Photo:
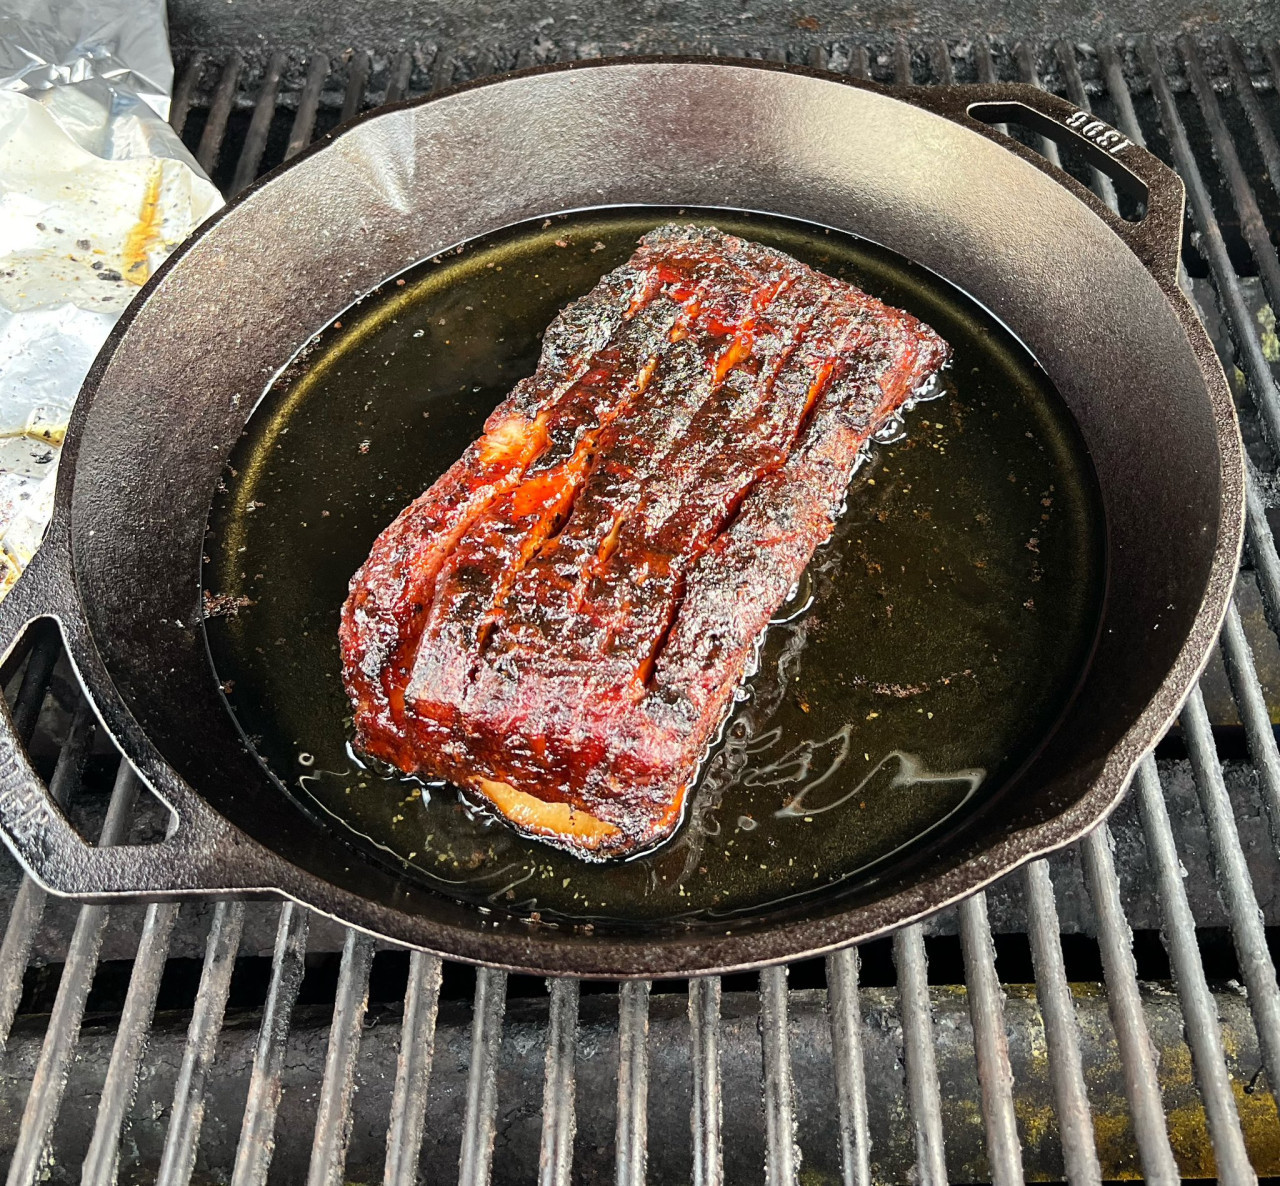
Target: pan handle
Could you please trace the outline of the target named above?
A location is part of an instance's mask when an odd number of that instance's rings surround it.
[[[1103,217],[1161,283],[1176,286],[1181,254],[1186,189],[1177,173],[1152,153],[1100,119],[1060,97],[1027,83],[902,88],[898,93],[911,102],[983,132],[1048,173]],[[1138,221],[1127,221],[1071,175],[993,125],[1018,122],[1055,141],[1072,143],[1086,160],[1120,187],[1145,197],[1145,215]]]
[[[60,895],[107,901],[121,895],[163,896],[212,891],[243,892],[251,888],[253,860],[245,860],[252,843],[206,805],[172,771],[164,781],[146,780],[174,813],[167,837],[157,844],[98,848],[81,839],[30,762],[5,698],[0,695],[0,836],[26,871],[45,888]],[[0,606],[0,656],[7,657],[33,622],[50,617],[59,623],[73,666],[91,643],[78,603],[70,567],[68,542],[56,519],[44,544]],[[157,754],[156,770],[167,770]]]

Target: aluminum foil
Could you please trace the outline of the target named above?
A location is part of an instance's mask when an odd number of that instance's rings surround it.
[[[37,548],[50,516],[58,453],[81,381],[116,320],[157,266],[202,221],[221,206],[223,200],[166,122],[173,76],[162,0],[9,0],[0,19],[0,596],[7,592]]]

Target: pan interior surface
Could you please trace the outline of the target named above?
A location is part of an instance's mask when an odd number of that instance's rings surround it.
[[[856,237],[793,220],[723,211],[629,208],[527,222],[427,261],[378,289],[324,330],[272,384],[248,423],[212,508],[203,579],[211,662],[241,729],[286,793],[355,847],[416,881],[491,910],[612,927],[663,920],[715,920],[757,913],[843,885],[866,883],[918,857],[1010,786],[1059,721],[1088,664],[1102,615],[1107,540],[1098,483],[1078,426],[1029,351],[980,306],[924,269]],[[630,255],[640,234],[670,219],[703,223],[771,245],[924,319],[955,351],[939,397],[906,413],[903,436],[875,447],[850,486],[847,511],[768,633],[757,672],[744,687],[672,841],[636,859],[595,866],[516,834],[448,785],[426,783],[363,763],[350,747],[350,710],[341,685],[336,628],[348,581],[380,531],[464,451],[490,411],[537,362],[541,332],[560,309]]]

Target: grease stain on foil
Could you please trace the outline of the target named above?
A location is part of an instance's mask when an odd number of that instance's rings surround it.
[[[172,70],[165,32],[165,10],[160,0],[67,0],[54,6],[39,2],[26,6],[22,20],[0,20],[0,596],[7,592],[38,548],[51,514],[59,450],[81,382],[118,317],[171,250],[223,202],[167,121]]]

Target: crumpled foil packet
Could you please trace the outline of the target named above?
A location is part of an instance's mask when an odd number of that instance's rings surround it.
[[[70,413],[84,376],[118,317],[159,264],[196,226],[222,205],[222,198],[166,122],[173,75],[162,0],[10,0],[0,18],[0,596],[7,592],[38,547],[51,513],[57,460]]]

